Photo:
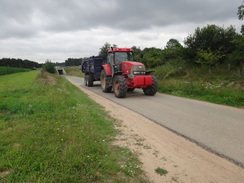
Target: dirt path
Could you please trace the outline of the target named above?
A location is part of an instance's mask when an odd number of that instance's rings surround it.
[[[142,168],[146,173],[152,182],[159,183],[165,182],[190,183],[205,183],[209,182],[222,183],[226,182],[235,183],[244,182],[244,169],[236,165],[229,161],[207,151],[180,136],[178,136],[172,132],[158,125],[144,117],[134,112],[96,94],[82,87],[75,83],[72,83],[89,95],[89,97],[104,107],[106,111],[109,111],[110,115],[119,120],[120,124],[115,127],[123,133],[118,138],[116,145],[125,146],[129,148],[134,152],[138,154],[141,161],[143,163]],[[159,167],[168,171],[168,174],[161,176],[154,171]]]

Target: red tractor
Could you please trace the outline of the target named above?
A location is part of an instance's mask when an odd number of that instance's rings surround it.
[[[107,63],[102,66],[100,78],[101,83],[102,91],[107,93],[113,91],[116,97],[121,98],[125,98],[127,91],[132,91],[136,88],[142,88],[145,95],[151,95],[151,96],[155,95],[157,91],[158,85],[156,77],[149,74],[153,71],[146,71],[144,64],[134,61],[134,50],[130,48],[112,48],[108,50],[107,59]]]

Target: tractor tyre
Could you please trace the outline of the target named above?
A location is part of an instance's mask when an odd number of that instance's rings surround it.
[[[88,75],[85,75],[84,79],[84,83],[86,87],[88,84]]]
[[[125,77],[121,75],[116,75],[113,80],[113,89],[114,93],[117,98],[124,98],[126,95],[127,89],[127,85]]]
[[[108,77],[105,72],[105,70],[102,70],[101,73],[100,77],[101,87],[103,92],[107,93],[111,92],[112,88],[112,86],[109,86]]]
[[[86,86],[91,87],[93,86],[93,76],[92,75],[88,75],[88,80],[87,78],[88,82],[87,81],[88,85]]]
[[[153,74],[152,79],[152,85],[146,88],[143,88],[143,91],[145,95],[154,96],[156,94],[158,86],[158,83],[156,78]]]

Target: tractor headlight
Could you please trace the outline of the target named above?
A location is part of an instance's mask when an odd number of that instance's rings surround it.
[[[131,67],[131,74],[138,75],[145,75],[145,66],[143,65],[135,65]]]
[[[136,75],[145,75],[145,71],[134,71],[133,74]]]

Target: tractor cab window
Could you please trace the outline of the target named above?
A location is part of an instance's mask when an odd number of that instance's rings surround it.
[[[114,63],[114,59],[113,61],[114,54],[113,53],[109,53],[108,56],[108,58],[107,59],[109,64],[113,65]]]
[[[120,64],[124,61],[134,61],[134,59],[133,52],[115,52],[115,63],[116,65]]]

